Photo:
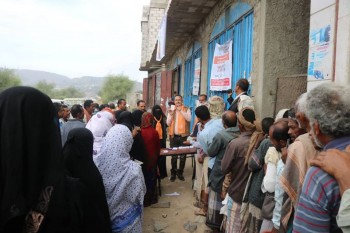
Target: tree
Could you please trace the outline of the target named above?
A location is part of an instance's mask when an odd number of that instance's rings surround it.
[[[54,92],[55,84],[53,83],[49,83],[44,80],[43,81],[39,81],[35,86],[35,88],[36,88],[47,95],[51,98],[54,98]]]
[[[17,86],[21,85],[21,81],[19,77],[14,74],[13,70],[4,68],[6,69],[0,69],[0,92],[1,92],[6,89],[10,87]]]
[[[116,99],[125,98],[126,98],[126,94],[130,92],[132,89],[134,85],[134,81],[130,80],[129,77],[123,74],[120,74],[116,75],[111,75],[107,76],[101,90],[100,89],[99,94],[105,102],[111,101],[115,101]]]
[[[69,98],[77,98],[84,97],[84,94],[80,91],[73,87],[69,87],[64,89],[56,90],[54,93],[54,98],[60,99]]]
[[[59,90],[55,89],[55,84],[53,83],[49,83],[45,81],[40,81],[35,85],[35,89],[36,88],[49,96],[50,98],[57,99],[72,98],[76,98],[83,97],[84,95],[82,92],[73,87],[71,87],[60,89]]]

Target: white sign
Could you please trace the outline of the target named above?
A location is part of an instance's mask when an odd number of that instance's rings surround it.
[[[195,62],[194,71],[194,78],[193,89],[192,94],[194,95],[198,95],[199,93],[200,77],[200,58],[196,58],[194,64]]]
[[[215,45],[215,47],[212,65],[210,80],[210,90],[215,91],[220,91],[227,90],[231,88],[232,66],[232,40],[230,40],[222,45],[218,44]]]

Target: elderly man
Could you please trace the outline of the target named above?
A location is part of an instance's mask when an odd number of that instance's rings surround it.
[[[207,95],[205,94],[200,94],[198,98],[199,105],[206,105],[207,103]]]
[[[175,98],[175,110],[169,109],[167,117],[167,124],[169,128],[170,147],[176,147],[183,146],[183,143],[187,138],[190,134],[190,130],[191,112],[189,108],[183,105],[183,100],[182,96],[178,95]],[[179,169],[177,169],[177,159],[178,155],[173,155],[171,159],[171,174],[170,181],[173,182],[175,181],[177,175],[180,180],[184,181],[183,171],[185,166],[186,160],[186,155],[181,155],[180,160]]]
[[[306,105],[306,93],[299,97],[295,104],[295,108],[288,111],[288,125],[289,129],[288,133],[291,139],[292,144],[288,147],[286,163],[282,174],[280,178],[280,184],[286,194],[283,203],[281,214],[280,232],[287,232],[292,226],[293,217],[301,191],[305,176],[310,163],[310,160],[316,156],[318,152],[315,148],[305,126],[308,124],[308,120],[305,115]],[[296,116],[304,116],[301,118],[297,119]]]
[[[350,143],[350,87],[327,83],[317,86],[308,93],[307,98],[306,116],[310,119],[310,133],[315,144],[324,150],[333,149],[344,150]],[[310,167],[307,172],[296,211],[293,226],[294,232],[336,232],[341,231],[336,223],[336,219],[341,201],[339,186],[335,179],[324,171],[317,167]]]
[[[346,151],[342,151],[335,149],[331,149],[327,151],[321,153],[314,159],[309,162],[313,166],[318,166],[330,175],[334,177],[339,185],[340,193],[342,197],[340,206],[339,211],[337,217],[337,222],[338,226],[342,229],[343,233],[350,233],[350,179],[349,180],[350,172],[350,146],[347,146]]]

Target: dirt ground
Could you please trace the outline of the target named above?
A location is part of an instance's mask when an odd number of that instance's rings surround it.
[[[171,164],[170,163],[171,157],[167,157],[167,165],[168,177],[163,179],[161,182],[161,190],[162,194],[159,198],[158,203],[163,203],[170,202],[170,208],[152,208],[152,206],[144,208],[143,232],[157,232],[170,233],[191,232],[184,229],[184,224],[189,222],[193,225],[197,225],[197,229],[194,232],[202,233],[210,229],[205,226],[205,217],[194,215],[194,211],[198,209],[192,205],[195,199],[192,188],[192,173],[193,169],[191,156],[187,158],[184,173],[185,181],[181,181],[177,179],[173,182],[169,181]],[[168,196],[164,194],[170,194],[175,192],[180,194],[177,196]]]

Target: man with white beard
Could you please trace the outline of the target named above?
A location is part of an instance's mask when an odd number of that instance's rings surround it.
[[[316,146],[324,150],[333,149],[345,150],[350,143],[350,87],[345,85],[339,85],[327,83],[316,87],[309,92],[307,96],[307,102],[306,115],[309,119],[310,123],[310,133]],[[311,232],[341,232],[336,222],[336,218],[339,208],[341,199],[338,182],[335,179],[324,171],[317,167],[310,167],[307,172],[295,215],[293,226],[293,231],[306,233]]]

